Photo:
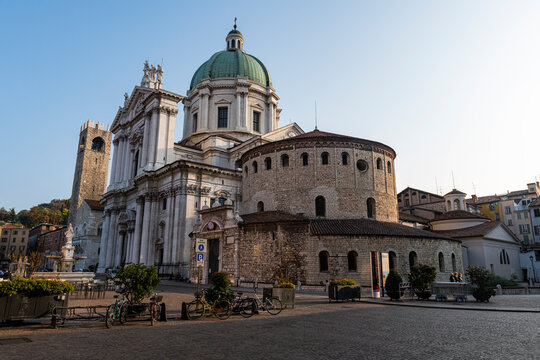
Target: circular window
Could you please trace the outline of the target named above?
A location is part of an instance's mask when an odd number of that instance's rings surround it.
[[[367,170],[368,168],[368,163],[366,161],[362,160],[358,160],[357,163],[357,167],[359,171],[363,172]]]

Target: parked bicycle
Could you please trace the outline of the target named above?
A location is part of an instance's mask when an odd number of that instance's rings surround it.
[[[158,296],[157,293],[153,293],[155,294],[150,299],[149,307],[148,308],[150,316],[150,321],[152,327],[155,323],[160,318],[162,305],[161,302],[163,298],[162,296]]]
[[[115,320],[119,320],[120,324],[124,324],[127,320],[127,303],[124,297],[120,298],[119,295],[115,295],[114,297],[116,300],[114,304],[110,305],[107,309],[105,320],[106,327],[109,328],[112,326]]]
[[[277,297],[271,296],[273,297],[267,297],[263,299],[260,298],[254,290],[253,297],[246,298],[251,300],[256,311],[260,309],[267,312],[272,315],[278,315],[282,310],[282,304],[281,300]]]
[[[187,315],[190,320],[197,319],[204,315],[212,315],[216,316],[219,320],[224,320],[229,318],[232,312],[232,308],[231,304],[228,300],[223,298],[219,298],[210,304],[207,300],[205,291],[202,291],[197,295],[195,300],[187,304]]]
[[[257,307],[256,303],[253,299],[248,297],[243,297],[243,292],[238,292],[236,297],[232,303],[232,311],[233,313],[242,315],[244,317],[249,318],[257,312]]]

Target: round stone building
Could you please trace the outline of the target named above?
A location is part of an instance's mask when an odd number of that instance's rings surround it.
[[[215,261],[213,267],[226,272],[238,283],[272,283],[278,275],[291,281],[309,285],[324,285],[327,281],[345,277],[354,279],[365,288],[373,287],[374,271],[396,269],[405,279],[412,266],[421,263],[436,266],[439,281],[448,281],[451,272],[462,272],[461,242],[435,233],[399,224],[394,163],[396,152],[387,145],[372,141],[315,130],[304,134],[260,145],[246,151],[241,158],[242,181],[241,212],[236,214],[232,204],[215,204],[200,211],[199,221],[192,234],[193,245],[196,239],[204,238],[213,243]],[[205,268],[202,272],[202,281],[206,281],[214,269]],[[192,263],[192,274],[197,274],[194,257]]]

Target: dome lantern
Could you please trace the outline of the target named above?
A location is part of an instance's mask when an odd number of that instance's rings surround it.
[[[230,51],[239,50],[243,52],[243,45],[244,39],[242,33],[237,30],[236,19],[235,17],[235,20],[234,29],[229,32],[226,38],[227,48]]]

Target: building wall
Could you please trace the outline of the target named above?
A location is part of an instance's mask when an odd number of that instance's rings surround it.
[[[25,256],[27,252],[29,229],[19,226],[7,225],[1,228],[0,245],[0,258],[9,258],[9,256],[14,256],[18,258],[21,255]]]
[[[517,243],[513,244],[504,242],[491,240],[479,237],[477,238],[466,238],[462,239],[463,245],[468,248],[469,260],[469,266],[481,266],[491,271],[495,274],[509,279],[514,275],[518,277],[518,279],[522,279],[522,275],[520,261],[520,247]],[[501,252],[503,249],[508,253],[510,264],[501,264],[500,257]]]
[[[77,227],[74,227],[74,236],[72,242],[75,247],[75,256],[83,256],[87,258],[80,260],[75,264],[74,270],[83,270],[88,269],[91,265],[95,267],[97,265],[99,257],[99,252],[102,228],[102,218],[103,212],[91,209],[86,202],[83,202],[77,213],[77,217],[76,221]]]
[[[356,218],[367,217],[367,198],[374,198],[376,206],[375,219],[383,221],[398,221],[393,159],[384,154],[358,149],[352,146],[318,146],[314,141],[311,147],[296,146],[249,158],[243,162],[244,171],[242,184],[243,208],[244,213],[256,212],[258,203],[263,201],[265,211],[280,210],[294,214],[302,213],[309,217],[315,218],[315,200],[317,196],[324,196],[326,204],[326,218]],[[368,170],[361,172],[356,165],[359,160],[367,161]],[[325,152],[329,153],[329,165],[322,165],[321,156]],[[349,153],[348,165],[342,165],[342,152]],[[289,156],[289,167],[282,166],[282,155]],[[308,165],[304,167],[301,156],[304,152],[308,154]],[[268,157],[271,161],[271,169],[267,170],[264,163]],[[376,165],[378,157],[382,160],[383,168],[378,170]],[[385,165],[390,161],[391,165],[390,173]],[[257,163],[257,173],[254,172],[254,163]]]

